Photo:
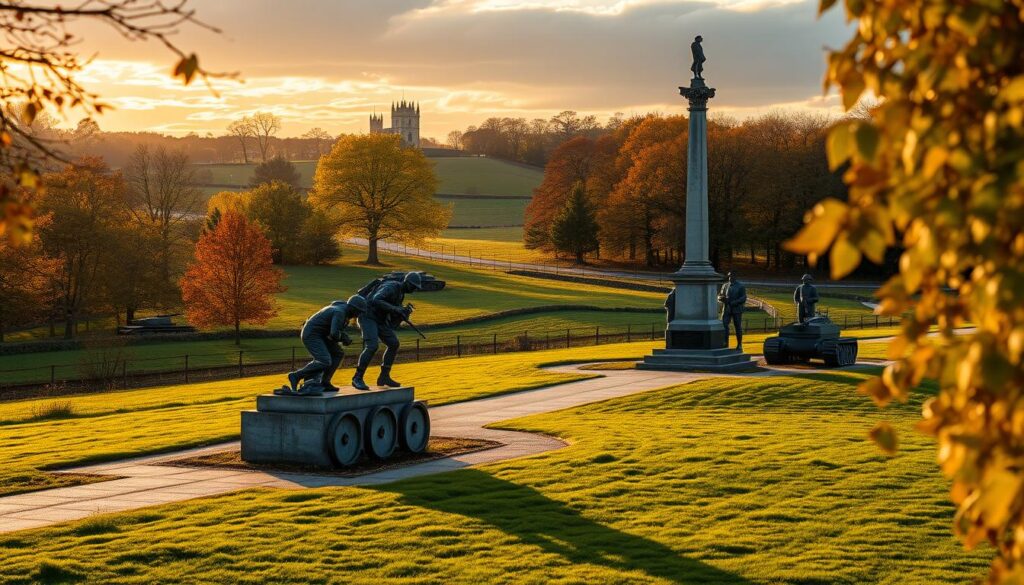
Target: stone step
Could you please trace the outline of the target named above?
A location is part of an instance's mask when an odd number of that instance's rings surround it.
[[[758,364],[749,355],[736,350],[723,348],[712,350],[655,349],[653,355],[645,356],[644,361],[637,365],[637,369],[650,370],[691,371],[695,370],[702,371],[730,372],[735,371],[748,371],[756,368]]]

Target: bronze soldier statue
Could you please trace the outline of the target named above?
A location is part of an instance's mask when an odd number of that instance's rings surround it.
[[[703,68],[703,64],[706,60],[701,44],[702,40],[702,36],[698,35],[691,45],[691,51],[693,59],[693,63],[691,69],[694,75],[694,79],[698,79],[703,80],[702,74]]]
[[[402,321],[407,319],[412,311],[411,305],[403,306],[405,295],[422,289],[422,275],[417,272],[408,272],[402,281],[378,279],[360,291],[372,290],[368,295],[369,310],[360,316],[358,320],[364,345],[364,349],[360,355],[355,373],[352,379],[352,387],[361,390],[369,389],[363,378],[364,374],[379,346],[378,340],[384,342],[386,349],[383,356],[377,385],[392,387],[399,387],[400,383],[391,378],[390,373],[399,349],[399,342],[395,329]]]
[[[675,314],[676,294],[676,290],[674,287],[667,296],[664,306],[666,310],[667,321],[670,322],[674,320]]]
[[[819,300],[819,296],[815,287],[811,284],[813,277],[809,274],[804,274],[801,280],[802,284],[798,285],[794,293],[794,301],[797,306],[798,323],[803,323],[815,316],[816,312],[816,305]]]
[[[314,359],[305,366],[287,375],[289,384],[275,391],[275,394],[294,394],[306,396],[319,396],[325,391],[335,391],[339,389],[331,384],[331,379],[341,362],[344,353],[338,344],[349,345],[353,340],[343,331],[350,319],[358,317],[366,312],[368,307],[367,301],[362,296],[354,295],[346,301],[335,301],[321,309],[305,321],[300,336],[303,344]],[[298,388],[299,381],[304,383]]]
[[[727,339],[731,320],[735,329],[737,342],[737,349],[742,350],[742,316],[747,297],[744,286],[730,271],[727,275],[727,282],[721,287],[718,297],[719,302],[723,303],[722,321],[725,328]]]

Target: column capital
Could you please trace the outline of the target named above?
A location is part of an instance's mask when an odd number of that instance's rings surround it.
[[[691,80],[691,87],[679,87],[680,94],[688,100],[689,104],[688,110],[693,111],[703,111],[707,110],[707,103],[708,99],[715,97],[715,88],[710,88],[706,86],[703,79],[696,78]]]

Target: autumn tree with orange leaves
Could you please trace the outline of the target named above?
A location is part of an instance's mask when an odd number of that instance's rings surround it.
[[[180,283],[187,316],[190,322],[199,327],[234,325],[236,346],[240,343],[240,328],[242,321],[262,324],[278,313],[272,299],[274,294],[286,290],[281,282],[285,273],[273,266],[271,244],[257,224],[249,222],[241,213],[228,210],[220,219],[215,228],[203,234],[196,245],[195,260],[188,268]]]

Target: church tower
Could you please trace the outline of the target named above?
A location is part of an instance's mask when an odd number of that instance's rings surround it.
[[[370,118],[369,130],[371,134],[384,133],[384,125],[383,114],[378,115],[373,113]]]
[[[404,100],[392,105],[391,119],[392,125],[392,132],[400,135],[403,142],[408,145],[416,147],[420,147],[420,113],[418,104],[412,102],[408,102]]]
[[[420,112],[419,103],[407,101],[403,98],[400,102],[391,102],[391,127],[385,129],[383,114],[371,114],[369,121],[369,130],[371,134],[385,133],[399,135],[403,144],[420,148]]]

